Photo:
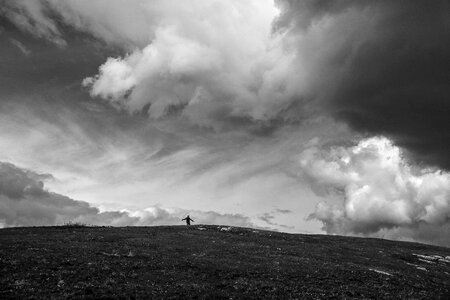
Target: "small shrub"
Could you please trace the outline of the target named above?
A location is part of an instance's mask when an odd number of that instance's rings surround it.
[[[68,223],[64,223],[64,224],[59,226],[59,227],[66,228],[82,228],[89,227],[91,226],[80,222],[66,222]]]

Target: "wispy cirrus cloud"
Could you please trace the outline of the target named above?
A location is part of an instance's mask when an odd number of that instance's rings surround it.
[[[31,55],[32,51],[27,48],[24,44],[17,40],[12,38],[10,38],[10,42],[20,50],[23,54],[23,55],[27,56]]]

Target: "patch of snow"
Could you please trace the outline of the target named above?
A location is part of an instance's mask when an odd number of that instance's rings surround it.
[[[115,250],[111,253],[104,252],[100,252],[98,253],[106,256],[111,256],[118,257],[120,256],[118,252]]]
[[[432,259],[432,257],[430,256],[419,254],[412,253],[414,254],[412,255],[425,259]]]
[[[444,257],[440,259],[440,261],[448,263],[450,263],[450,256],[446,256],[444,259]]]
[[[202,231],[207,230],[206,228],[202,227],[198,227],[197,229]]]
[[[202,252],[198,254],[193,253],[195,254],[191,254],[194,256],[199,257],[204,257],[206,254]]]
[[[438,255],[430,255],[412,254],[416,256],[417,256],[419,260],[424,262],[431,263],[439,262],[444,263],[450,263],[450,256],[445,256],[445,257]]]
[[[221,226],[220,231],[231,231],[232,227],[222,227]]]
[[[433,261],[432,261],[424,259],[419,258],[418,260],[422,262],[426,262],[427,263],[432,264],[435,262]]]
[[[382,270],[372,269],[368,269],[371,271],[377,272],[377,273],[389,276],[393,276],[393,275],[387,272],[381,271]]]
[[[406,264],[414,267],[419,270],[426,271],[427,271],[427,269],[423,267],[419,266],[415,264],[410,263],[406,263]]]

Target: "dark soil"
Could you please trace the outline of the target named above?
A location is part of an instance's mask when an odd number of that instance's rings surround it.
[[[239,298],[308,299],[314,298],[427,299],[433,298],[450,299],[450,249],[420,244],[374,239],[319,235],[296,235],[232,227],[201,225],[197,226],[147,227],[127,227],[123,228],[70,226],[62,227],[10,228],[0,230],[0,299],[17,298],[154,298],[172,299],[181,298],[222,299]]]

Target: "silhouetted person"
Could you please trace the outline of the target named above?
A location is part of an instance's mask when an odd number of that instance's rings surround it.
[[[186,222],[186,225],[192,225],[190,224],[191,220],[193,222],[195,221],[189,217],[191,216],[187,215],[187,217],[182,219],[183,220],[187,221]]]

